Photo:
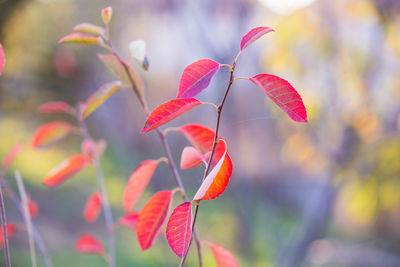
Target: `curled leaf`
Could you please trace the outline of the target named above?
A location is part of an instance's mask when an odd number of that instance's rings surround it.
[[[83,168],[89,163],[88,159],[82,154],[77,154],[70,157],[48,173],[43,179],[43,183],[48,186],[56,186],[62,183],[67,179],[74,175],[75,174]]]
[[[8,239],[12,238],[12,237],[18,230],[18,228],[16,224],[12,223],[7,223],[6,225],[7,237]],[[0,249],[2,249],[4,245],[4,237],[3,228],[4,227],[0,226]]]
[[[179,99],[174,99],[164,103],[160,105],[155,109],[151,113],[148,117],[145,124],[144,128],[142,129],[142,133],[148,132],[159,127],[160,126],[172,120],[195,107],[201,105],[203,103],[193,98],[177,98]]]
[[[102,10],[102,18],[105,25],[108,25],[112,17],[112,7],[110,6],[108,7],[107,7],[103,9]]]
[[[142,250],[148,249],[152,244],[155,238],[159,232],[165,220],[169,210],[172,197],[173,193],[172,191],[160,191],[153,196],[145,205],[139,215],[136,230],[138,240]]]
[[[129,48],[132,59],[133,58],[141,65],[143,69],[148,70],[149,64],[148,59],[146,55],[146,42],[143,40],[134,40],[136,41],[132,41],[129,45]]]
[[[119,81],[112,81],[114,82],[110,82],[103,85],[95,92],[89,97],[85,104],[85,107],[82,113],[82,118],[86,118],[88,116],[102,104],[115,92],[121,88],[122,88],[122,83]]]
[[[217,267],[239,267],[239,266],[231,252],[221,246],[218,245],[214,243],[207,243],[208,245],[211,249],[215,258]]]
[[[33,148],[44,148],[51,145],[60,140],[69,134],[73,128],[72,125],[66,122],[62,121],[55,121],[46,124],[40,127],[35,133],[32,139],[31,144]]]
[[[53,102],[48,102],[39,106],[38,110],[42,113],[55,113],[62,112],[69,113],[73,112],[74,109],[69,105],[66,103],[62,101],[51,101]]]
[[[5,65],[5,56],[2,44],[0,42],[0,74],[1,76]]]
[[[224,192],[229,182],[232,172],[232,163],[230,158],[227,152],[227,147],[225,142],[221,138],[219,142],[225,143],[225,151],[221,158],[215,166],[206,177],[195,195],[193,200],[208,200],[216,198]]]
[[[6,171],[10,165],[11,165],[15,158],[22,150],[24,146],[22,142],[19,142],[12,147],[4,158],[2,162],[2,171]]]
[[[129,212],[131,213],[127,213],[119,218],[118,221],[118,223],[119,225],[127,227],[131,229],[136,229],[136,227],[139,215],[139,212]]]
[[[105,31],[106,30],[102,27],[88,23],[80,23],[73,28],[73,31],[76,32],[87,34],[98,35],[104,35]]]
[[[105,252],[104,246],[94,237],[90,235],[86,234],[84,234],[79,237],[76,242],[75,246],[75,250],[80,253],[89,254],[104,254]]]
[[[192,202],[185,202],[175,208],[170,217],[167,224],[166,233],[166,237],[169,245],[176,255],[181,258],[185,255],[188,249],[192,234]]]
[[[194,97],[198,94],[203,90],[208,87],[212,78],[220,68],[220,64],[219,63],[209,59],[201,59],[187,66],[184,70],[181,77],[178,92],[178,98]]]
[[[123,196],[123,205],[126,212],[132,209],[141,195],[145,189],[150,180],[154,173],[154,172],[160,161],[158,160],[146,160],[141,163],[133,172],[130,177],[124,191]]]
[[[273,101],[292,119],[297,122],[307,122],[307,115],[306,110],[301,97],[290,83],[283,79],[279,77],[273,75],[267,74],[259,74],[249,79],[253,82],[265,92],[271,99]]]
[[[103,42],[101,38],[90,35],[77,32],[73,32],[73,33],[67,35],[61,38],[58,42],[59,44],[68,43],[75,43],[93,45],[103,45]]]
[[[100,193],[93,193],[88,199],[85,206],[83,214],[84,217],[87,222],[92,223],[96,221],[101,211],[102,205],[102,198]]]
[[[189,146],[185,147],[184,148],[181,156],[180,167],[182,169],[187,169],[196,167],[202,163],[203,162],[203,158],[201,154],[198,150],[193,147]]]
[[[262,36],[270,32],[271,32],[275,31],[271,28],[267,27],[256,27],[251,30],[242,38],[240,46],[240,50],[242,50],[244,49]]]

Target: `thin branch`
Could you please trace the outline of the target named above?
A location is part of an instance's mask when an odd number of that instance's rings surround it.
[[[11,267],[10,256],[9,246],[8,242],[7,229],[6,224],[7,224],[5,211],[4,200],[3,196],[2,187],[0,183],[0,205],[1,219],[3,232],[4,244],[4,250],[6,261],[6,265],[7,267]]]

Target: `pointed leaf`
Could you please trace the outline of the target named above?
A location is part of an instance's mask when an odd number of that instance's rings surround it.
[[[133,172],[130,177],[124,191],[123,196],[123,205],[126,212],[132,209],[141,195],[144,191],[146,187],[153,175],[155,170],[158,165],[160,161],[158,160],[146,160],[141,163]]]
[[[85,206],[83,214],[84,217],[87,222],[92,223],[96,221],[101,211],[102,205],[102,198],[100,193],[93,193],[88,199]]]
[[[259,74],[249,79],[253,82],[263,90],[284,112],[288,114],[290,118],[297,122],[307,122],[307,115],[306,110],[301,97],[290,83],[285,80],[273,75],[265,74]]]
[[[193,98],[177,98],[179,99],[174,99],[164,103],[159,106],[154,110],[151,113],[148,117],[145,124],[144,128],[142,129],[142,133],[148,132],[159,127],[160,126],[172,120],[195,107],[201,105],[203,103]]]
[[[185,202],[175,208],[171,215],[167,224],[166,233],[166,237],[169,245],[176,255],[181,258],[185,255],[188,249],[191,238],[192,232],[192,202]]]
[[[208,245],[211,249],[215,258],[217,267],[239,267],[239,266],[231,252],[221,246],[218,245],[214,243],[207,243]]]
[[[42,113],[55,113],[62,112],[69,113],[73,112],[73,108],[66,103],[62,101],[51,101],[53,102],[48,102],[39,106],[38,110]]]
[[[118,223],[119,225],[127,227],[131,229],[136,229],[136,227],[139,215],[139,212],[129,212],[131,213],[127,213],[119,218],[118,221]]]
[[[15,144],[9,151],[8,153],[4,158],[2,162],[2,171],[4,171],[5,172],[12,163],[17,155],[21,152],[24,146],[22,142]]]
[[[12,223],[8,223],[6,225],[7,237],[8,241],[18,230],[18,228],[16,224]],[[0,249],[2,249],[4,245],[4,237],[3,228],[1,224],[0,227]]]
[[[85,107],[82,113],[82,118],[86,118],[88,116],[102,104],[115,92],[121,88],[122,88],[122,83],[119,81],[115,81],[104,84],[103,86],[102,86],[95,92],[89,97],[85,104]]]
[[[242,50],[244,49],[259,38],[264,35],[270,32],[271,32],[275,31],[271,28],[267,27],[257,27],[251,30],[242,38],[240,46],[240,50]]]
[[[188,146],[183,149],[181,157],[180,166],[181,169],[186,169],[193,168],[200,165],[203,162],[203,158],[201,154],[198,150],[193,147],[189,146]]]
[[[56,186],[62,183],[67,179],[74,175],[89,163],[88,159],[82,154],[77,154],[70,157],[48,173],[43,179],[43,183],[48,186]]]
[[[75,250],[80,253],[89,254],[104,254],[105,252],[104,246],[94,237],[90,235],[86,234],[84,234],[79,237],[76,242],[75,246]]]
[[[220,64],[219,63],[209,59],[201,59],[191,64],[185,68],[182,74],[180,81],[177,98],[193,97],[200,93],[203,90],[208,87],[212,78],[220,68]]]
[[[103,9],[102,10],[102,18],[105,25],[108,25],[112,17],[112,7],[110,6],[111,7],[107,7]]]
[[[102,39],[101,38],[90,35],[77,32],[75,32],[62,37],[58,42],[59,44],[68,43],[75,43],[93,45],[102,45],[103,43]]]
[[[2,44],[0,42],[0,75],[1,77],[5,64],[5,56]]]
[[[227,151],[226,143],[221,139],[219,141],[225,143],[225,152],[219,161],[206,177],[194,197],[194,200],[208,200],[216,198],[224,192],[227,186],[231,176],[232,172],[232,163]]]
[[[141,65],[143,69],[148,70],[149,64],[146,54],[146,42],[143,40],[134,40],[136,41],[132,41],[129,45],[129,48],[132,59],[133,58]]]
[[[105,31],[106,30],[102,27],[88,23],[80,23],[73,28],[73,31],[76,32],[87,34],[98,35],[104,35]]]
[[[31,144],[33,148],[45,148],[56,142],[60,140],[69,134],[73,128],[72,125],[66,122],[62,121],[55,121],[46,124],[40,127],[35,133],[32,139],[32,140]]]
[[[153,196],[145,205],[139,215],[136,230],[137,236],[142,250],[148,249],[152,244],[155,238],[159,232],[165,220],[169,210],[170,206],[171,200],[173,193],[172,191],[160,191]]]

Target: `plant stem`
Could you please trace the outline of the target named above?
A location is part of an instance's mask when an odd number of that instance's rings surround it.
[[[7,267],[11,267],[10,256],[8,240],[7,234],[6,219],[5,209],[2,188],[1,183],[0,186],[0,205],[1,219],[3,232],[4,244],[4,250],[6,261],[6,265]]]
[[[220,123],[222,110],[224,106],[226,100],[231,87],[234,81],[234,70],[236,66],[236,62],[238,57],[240,53],[239,53],[237,57],[235,59],[230,70],[230,77],[228,85],[222,100],[220,104],[218,105],[217,114],[217,118],[215,130],[215,134],[211,152],[209,160],[205,171],[203,177],[203,182],[210,170],[211,166],[211,164],[215,151],[218,140],[218,138]],[[192,225],[192,229],[195,229],[195,226],[198,212],[200,204],[200,201],[196,201],[196,206],[193,220]],[[183,267],[191,244],[192,238],[189,243],[189,246],[185,254],[180,263],[179,267]]]
[[[177,185],[180,189],[181,194],[183,201],[187,202],[189,201],[186,194],[182,181],[177,168],[174,162],[169,145],[162,131],[158,127],[156,130],[159,136],[166,155],[168,159],[168,164],[172,172]],[[136,85],[127,65],[124,60],[120,57],[118,53],[114,47],[108,35],[107,42],[114,56],[119,60],[123,67],[131,83],[131,86],[139,100],[146,116],[148,116],[150,112],[149,111],[145,99],[141,97],[136,88]],[[202,258],[202,251],[201,244],[198,232],[196,228],[193,229],[194,236],[197,248],[198,255],[199,267],[203,267]]]
[[[100,192],[102,197],[103,209],[108,236],[109,250],[109,257],[110,259],[108,263],[110,267],[115,267],[115,238],[113,228],[114,223],[111,208],[109,201],[104,180],[104,176],[101,167],[98,154],[95,148],[92,148],[91,150],[93,166],[94,166],[97,180]],[[86,125],[84,121],[81,117],[81,113],[78,105],[77,119],[81,129],[84,139],[92,139],[90,135]]]

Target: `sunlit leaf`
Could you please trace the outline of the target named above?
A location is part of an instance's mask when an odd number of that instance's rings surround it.
[[[122,83],[119,81],[112,81],[114,82],[110,82],[103,85],[95,92],[89,97],[85,104],[85,107],[82,113],[82,118],[86,118],[88,116],[102,104],[115,92],[121,88],[122,88]]]
[[[102,39],[101,38],[90,35],[77,32],[75,32],[62,37],[58,42],[59,44],[68,43],[88,44],[89,45],[102,45],[103,43]]]
[[[18,228],[16,224],[12,223],[7,223],[6,226],[7,235],[8,241],[18,230]],[[4,245],[4,237],[3,228],[1,224],[0,227],[0,249],[2,249]]]
[[[200,165],[203,161],[203,158],[201,154],[198,150],[193,147],[189,146],[185,147],[184,148],[181,156],[180,167],[182,169],[186,169],[193,168]]]
[[[181,77],[178,92],[178,98],[194,97],[198,94],[203,90],[208,87],[212,78],[220,68],[220,64],[219,63],[209,59],[201,59],[187,66],[184,70]]]
[[[105,25],[108,25],[112,17],[112,7],[110,6],[108,7],[107,7],[103,9],[102,10],[102,18]]]
[[[123,196],[123,205],[126,212],[132,209],[139,198],[145,189],[150,180],[153,175],[156,168],[160,161],[158,160],[146,160],[141,163],[133,172],[130,177],[124,191]]]
[[[108,68],[114,75],[116,77],[127,87],[131,88],[138,93],[141,98],[144,99],[145,87],[141,77],[130,65],[128,62],[122,60],[120,61],[116,56],[109,54],[99,54],[98,56]]]
[[[104,246],[94,237],[90,235],[86,234],[84,234],[79,237],[76,242],[75,246],[75,250],[80,253],[89,254],[104,254],[105,252]]]
[[[83,215],[86,221],[92,223],[96,221],[101,211],[102,205],[102,198],[100,193],[93,193],[88,199],[85,206],[84,210]]]
[[[207,243],[208,245],[211,249],[213,253],[216,263],[217,267],[239,267],[239,266],[231,252],[221,246],[218,245],[214,243]]]
[[[76,32],[87,34],[98,35],[104,35],[105,31],[106,30],[102,27],[88,23],[80,23],[73,28],[73,31]]]
[[[221,138],[219,142],[225,143],[225,152],[221,158],[215,166],[206,177],[194,197],[194,200],[208,200],[216,198],[224,192],[227,186],[231,176],[232,172],[232,163],[227,151],[226,143]]]
[[[42,113],[57,113],[62,112],[69,113],[73,112],[74,109],[69,105],[66,103],[62,101],[51,101],[53,102],[48,102],[39,106],[38,110]]]
[[[48,186],[56,186],[62,183],[67,179],[74,175],[89,163],[88,159],[82,154],[77,154],[70,157],[48,173],[43,179],[43,183]]]
[[[69,134],[73,128],[72,125],[66,122],[62,121],[55,121],[46,124],[40,127],[35,133],[32,139],[31,144],[33,148],[44,148],[60,140]]]
[[[118,221],[118,223],[119,225],[127,227],[131,229],[136,229],[136,227],[139,215],[139,212],[129,212],[131,213],[127,213],[119,218]]]
[[[153,196],[145,205],[139,215],[136,230],[137,235],[140,246],[144,250],[148,249],[152,244],[155,238],[159,232],[165,220],[170,207],[170,205],[173,193],[172,191],[160,191]]]
[[[3,47],[1,43],[0,44],[0,75],[2,74],[5,64],[5,56]]]
[[[307,122],[307,115],[306,110],[301,97],[290,83],[285,80],[273,75],[265,74],[259,74],[249,79],[253,82],[263,90],[284,112],[288,114],[290,118],[297,122]]]
[[[141,65],[143,69],[148,70],[149,64],[148,59],[146,55],[146,42],[143,40],[134,40],[136,41],[132,41],[129,45],[129,48],[132,59],[133,58]]]
[[[12,147],[4,158],[2,162],[2,171],[6,171],[10,165],[11,165],[15,158],[22,150],[24,146],[22,142],[19,142]]]
[[[84,139],[81,145],[81,149],[83,154],[90,160],[92,161],[93,159],[93,151],[95,151],[96,152],[98,157],[100,158],[103,154],[107,146],[107,142],[103,139],[101,139],[96,142],[91,139]]]
[[[169,245],[176,255],[181,258],[185,255],[188,248],[192,233],[192,202],[185,202],[175,208],[170,217],[167,224],[166,233],[166,237]]]
[[[144,128],[142,129],[142,133],[148,132],[159,127],[160,126],[172,120],[195,107],[201,105],[203,103],[193,98],[177,98],[179,99],[174,99],[164,103],[160,105],[155,109],[151,113],[148,117],[145,124]]]
[[[257,27],[251,30],[242,38],[240,46],[240,50],[242,50],[244,49],[259,38],[264,35],[270,32],[275,31],[271,28],[267,27]]]

